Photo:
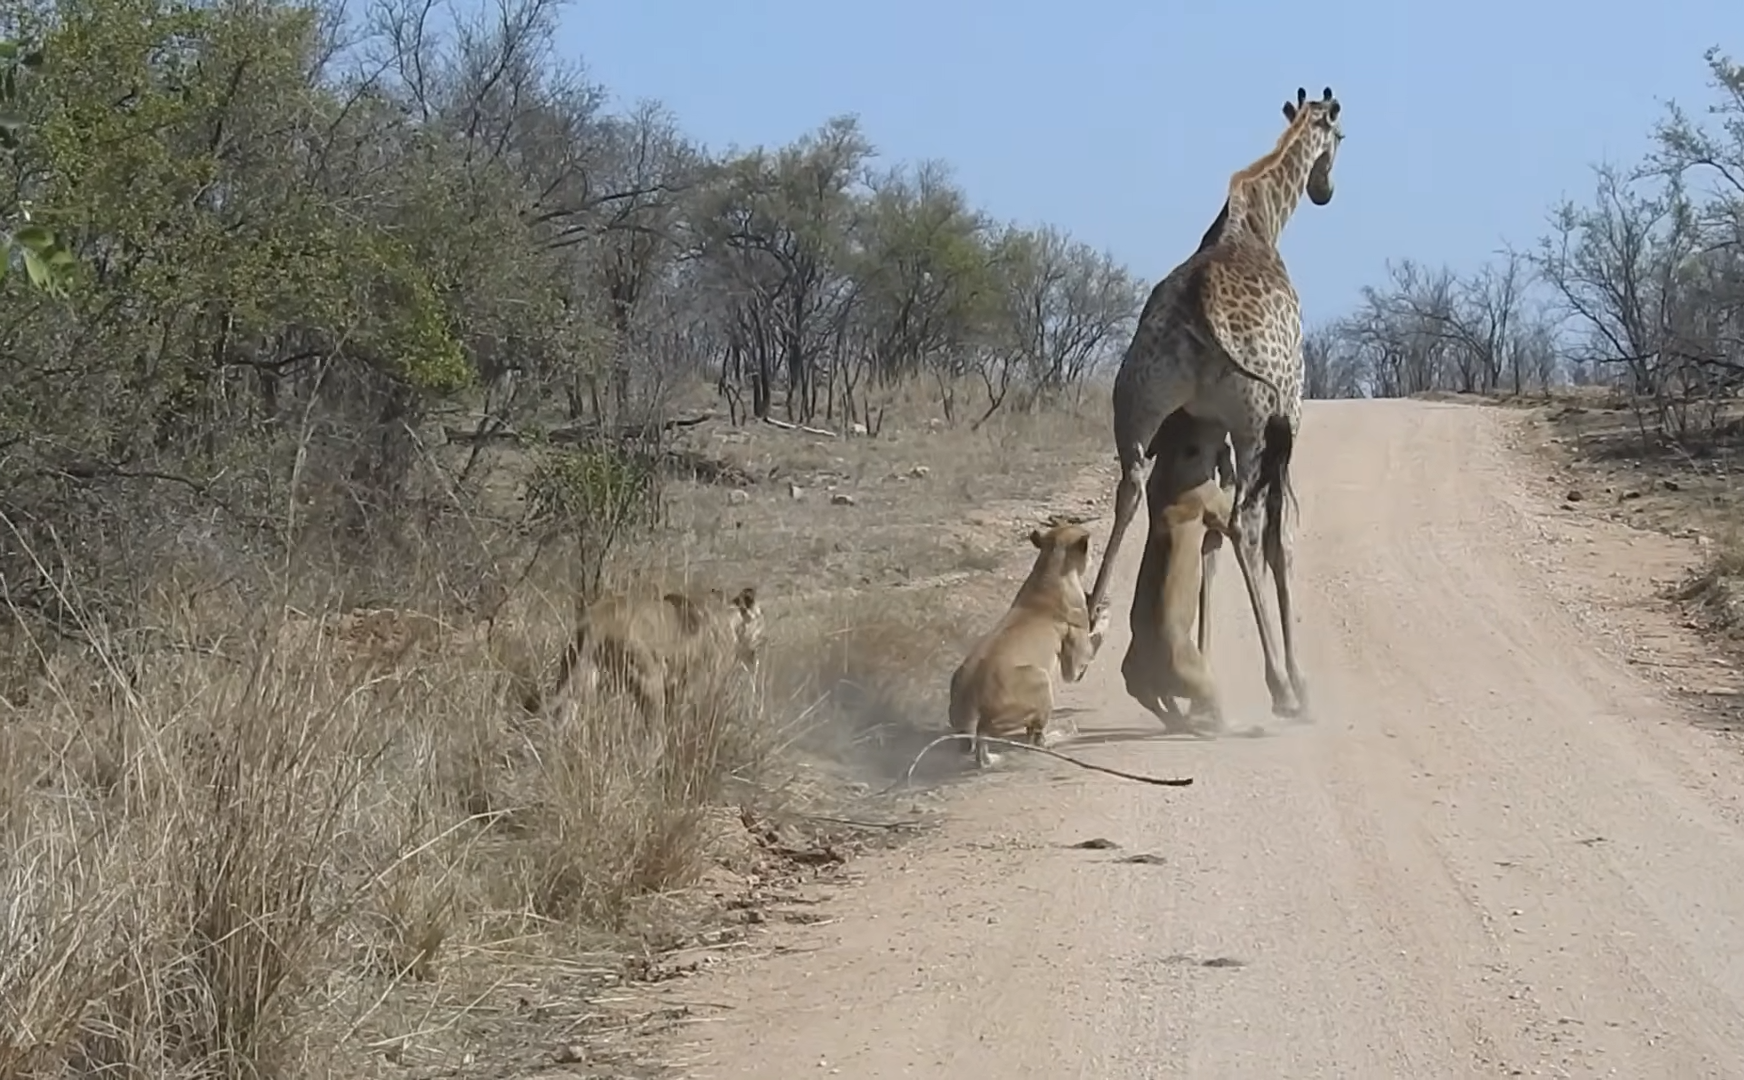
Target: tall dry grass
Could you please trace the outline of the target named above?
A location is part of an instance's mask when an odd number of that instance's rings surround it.
[[[413,1062],[448,1067],[520,1016],[571,1033],[596,1014],[516,1002],[577,999],[615,964],[608,946],[648,929],[662,898],[692,883],[715,856],[721,807],[849,780],[877,783],[899,773],[919,745],[943,727],[942,687],[956,656],[1010,593],[1003,568],[1027,558],[1021,532],[963,531],[964,507],[1035,504],[1100,452],[1101,417],[1000,417],[974,436],[918,425],[877,440],[824,441],[724,430],[722,448],[807,488],[797,501],[780,482],[758,485],[747,499],[698,484],[674,488],[665,534],[616,567],[617,585],[757,585],[770,622],[764,662],[754,678],[723,669],[693,683],[659,726],[610,696],[536,719],[517,706],[527,679],[547,681],[574,608],[556,580],[508,597],[489,623],[453,611],[335,623],[220,589],[154,613],[155,639],[183,646],[130,651],[93,629],[97,649],[68,654],[12,623],[5,656],[28,667],[0,705],[0,1077],[290,1077],[392,1075]],[[823,497],[831,487],[856,494],[852,507]]]
[[[170,652],[128,677],[93,663],[59,665],[33,705],[10,711],[0,734],[0,1076],[287,1076],[345,1072],[344,1051],[396,983],[436,978],[455,944],[562,923],[610,928],[631,914],[634,898],[685,884],[706,854],[699,819],[734,775],[750,776],[764,750],[758,685],[723,672],[688,690],[665,724],[651,727],[610,700],[585,700],[548,723],[518,715],[514,705],[529,656],[555,651],[557,633],[538,643],[524,626],[497,626],[480,641],[460,632],[438,646],[441,663],[358,664],[354,643],[283,617],[266,620],[217,657]]]

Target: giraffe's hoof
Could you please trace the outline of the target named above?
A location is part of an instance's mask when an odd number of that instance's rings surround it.
[[[1302,705],[1293,695],[1286,693],[1273,696],[1272,711],[1274,716],[1287,719],[1296,719],[1301,717],[1304,712]]]
[[[1171,714],[1159,717],[1162,723],[1164,733],[1172,735],[1191,735],[1198,736],[1202,734],[1199,729],[1184,717],[1176,714]]]

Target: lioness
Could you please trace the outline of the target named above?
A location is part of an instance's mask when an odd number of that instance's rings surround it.
[[[1105,609],[1092,620],[1082,579],[1089,563],[1090,533],[1080,525],[1064,524],[1032,531],[1029,538],[1039,554],[1006,615],[974,647],[953,674],[950,686],[949,718],[954,731],[974,736],[966,748],[983,769],[998,759],[981,740],[983,736],[1009,738],[1023,732],[1033,745],[1041,746],[1054,709],[1053,688],[1057,675],[1073,682],[1080,680],[1102,644],[1108,617]]]
[[[1145,489],[1149,528],[1130,613],[1131,640],[1121,668],[1128,693],[1156,715],[1170,731],[1193,731],[1189,716],[1203,712],[1212,727],[1222,727],[1222,709],[1208,660],[1210,595],[1215,553],[1227,535],[1252,601],[1257,587],[1239,543],[1233,518],[1233,492],[1222,485],[1222,476],[1234,480],[1234,468],[1224,426],[1178,410],[1167,419],[1151,445],[1155,461]],[[1173,703],[1176,696],[1188,698],[1190,713],[1184,714]],[[1197,641],[1191,634],[1197,616]]]
[[[657,596],[627,593],[604,595],[580,614],[573,638],[565,648],[550,700],[564,694],[578,666],[586,662],[588,689],[597,689],[602,675],[631,696],[645,716],[658,723],[678,691],[698,675],[732,661],[754,669],[764,633],[764,617],[753,587],[746,587],[730,597],[719,588]],[[522,702],[529,713],[538,713],[543,705],[535,688]]]

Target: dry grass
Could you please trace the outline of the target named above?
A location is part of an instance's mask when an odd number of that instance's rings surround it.
[[[1006,601],[1028,554],[1021,537],[1106,451],[1102,393],[1091,410],[998,419],[980,434],[930,428],[923,413],[889,423],[881,439],[827,440],[775,428],[706,426],[691,441],[766,478],[745,491],[683,483],[670,490],[666,531],[612,567],[618,578],[758,586],[769,624],[764,666],[754,681],[727,672],[693,687],[658,730],[610,699],[539,721],[515,709],[524,680],[548,678],[572,608],[559,590],[522,589],[485,626],[466,616],[379,615],[335,625],[215,596],[165,610],[173,636],[203,649],[158,652],[127,670],[102,656],[53,654],[30,679],[12,678],[0,746],[0,1077],[521,1076],[563,1054],[610,1061],[611,1035],[637,1023],[611,1005],[606,988],[659,972],[658,951],[720,925],[723,905],[685,891],[707,873],[783,872],[729,809],[840,801],[903,768],[919,740],[943,727],[942,685],[963,645]],[[30,658],[34,644],[13,634],[12,656]]]
[[[1744,640],[1744,491],[1736,481],[1744,472],[1744,407],[1732,406],[1717,412],[1704,438],[1673,440],[1651,420],[1652,409],[1637,407],[1626,395],[1597,388],[1560,389],[1549,404],[1536,409],[1535,422],[1560,466],[1565,506],[1632,526],[1680,537],[1697,537],[1707,554],[1703,564],[1673,593],[1699,627],[1725,639]]]

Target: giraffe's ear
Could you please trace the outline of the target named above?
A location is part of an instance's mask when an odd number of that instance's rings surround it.
[[[1299,87],[1297,94],[1297,101],[1296,103],[1298,108],[1306,102],[1307,98],[1307,93],[1305,88]]]
[[[1286,101],[1283,106],[1283,114],[1288,121],[1293,121],[1296,114],[1296,107],[1293,103]]]
[[[1333,101],[1333,92],[1330,87],[1325,87],[1323,90],[1323,94],[1322,101],[1329,103]]]

